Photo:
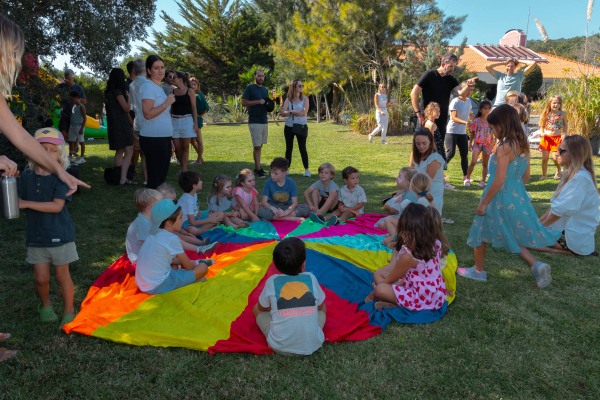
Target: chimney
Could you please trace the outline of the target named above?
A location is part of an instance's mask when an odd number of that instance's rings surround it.
[[[515,46],[526,47],[527,36],[522,30],[518,29],[512,29],[507,31],[503,38],[499,42],[500,45],[509,46]]]

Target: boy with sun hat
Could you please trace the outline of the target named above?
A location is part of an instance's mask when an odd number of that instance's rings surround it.
[[[306,249],[304,243],[299,238],[291,237],[283,240],[276,245],[273,254],[273,262],[276,268],[280,273],[272,276],[267,280],[258,301],[253,310],[257,324],[267,339],[268,346],[281,355],[310,355],[319,349],[324,341],[323,329],[326,319],[325,295],[313,274],[304,270],[306,259]]]

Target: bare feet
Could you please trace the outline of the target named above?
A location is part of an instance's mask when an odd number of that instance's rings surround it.
[[[375,291],[372,291],[364,300],[365,303],[369,303],[370,302],[375,301]]]
[[[14,350],[9,350],[5,348],[0,348],[0,362],[2,362],[16,355],[18,351]],[[11,337],[11,333],[0,333],[0,342],[7,340]]]
[[[375,309],[377,309],[379,311],[384,308],[395,308],[399,307],[395,304],[387,302],[381,301],[379,301],[375,303]]]

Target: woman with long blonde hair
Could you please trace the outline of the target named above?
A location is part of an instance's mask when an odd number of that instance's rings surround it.
[[[291,165],[294,140],[296,136],[305,172],[302,176],[310,177],[308,154],[306,148],[306,142],[308,133],[307,120],[307,116],[309,105],[309,101],[307,97],[303,95],[303,82],[299,79],[294,79],[289,86],[287,97],[282,108],[281,116],[286,117],[284,132],[286,143],[286,148],[285,157]]]
[[[565,138],[559,146],[557,160],[565,169],[559,185],[551,200],[551,207],[539,220],[545,226],[563,232],[563,237],[552,246],[536,249],[540,251],[566,254],[583,255],[598,255],[595,251],[595,234],[600,218],[600,197],[596,184],[592,154],[592,150],[589,140],[579,135],[572,135]]]
[[[551,152],[552,154],[552,159],[557,169],[554,179],[560,179],[561,168],[556,158],[556,153],[560,144],[567,134],[568,129],[566,113],[562,109],[562,98],[556,95],[549,98],[543,111],[540,118],[540,131],[542,138],[539,148],[542,152],[542,176],[540,180],[547,180],[547,167]]]

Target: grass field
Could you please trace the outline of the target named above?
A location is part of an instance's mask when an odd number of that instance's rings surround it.
[[[362,342],[327,343],[311,357],[293,358],[239,354],[208,354],[187,349],[140,347],[118,344],[78,334],[65,335],[56,325],[39,323],[32,267],[25,262],[25,213],[16,221],[0,220],[0,331],[13,333],[13,338],[1,346],[19,350],[17,357],[0,364],[0,399],[125,398],[424,398],[463,399],[600,398],[600,277],[598,259],[559,255],[535,254],[552,266],[553,284],[546,290],[538,290],[526,264],[520,258],[501,249],[490,249],[486,260],[487,284],[458,278],[457,298],[440,321],[424,325],[391,324],[381,335]],[[93,281],[125,250],[125,233],[138,212],[133,205],[134,187],[114,187],[104,184],[102,168],[113,164],[106,140],[87,142],[87,163],[80,166],[81,178],[93,187],[75,195],[69,211],[76,225],[79,260],[69,268],[75,285],[75,304],[78,309]],[[304,178],[299,152],[295,149],[290,175],[298,184],[299,193],[319,178],[316,173],[319,163],[330,162],[339,170],[334,180],[342,186],[341,169],[351,164],[360,170],[360,184],[367,193],[366,213],[383,212],[379,200],[394,191],[398,169],[408,164],[411,137],[389,137],[390,145],[369,144],[365,136],[353,135],[343,125],[309,123],[308,148],[313,178]],[[236,126],[207,126],[203,131],[206,148],[204,165],[192,167],[200,172],[205,185],[198,198],[205,199],[212,179],[218,172],[234,177],[243,168],[252,168],[252,153],[246,125]],[[473,266],[473,253],[466,240],[481,193],[479,187],[464,188],[457,155],[447,172],[458,189],[445,192],[444,215],[456,223],[444,226],[461,267]],[[551,180],[539,182],[541,154],[533,152],[531,184],[527,185],[538,215],[545,212],[558,182]],[[284,155],[283,126],[270,125],[269,143],[262,152],[265,169],[274,157]],[[62,312],[62,299],[55,279],[51,283],[51,299],[58,314]],[[181,194],[172,165],[168,180]],[[257,188],[260,193],[265,180],[257,180]],[[479,165],[472,177],[479,177]]]

